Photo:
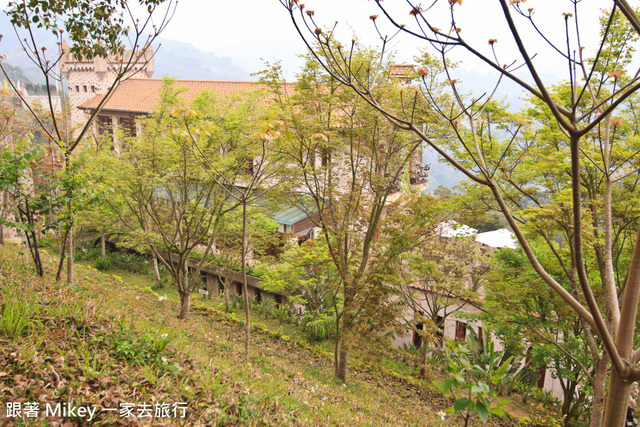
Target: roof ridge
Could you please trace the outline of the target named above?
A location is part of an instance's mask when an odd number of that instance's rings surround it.
[[[268,84],[259,81],[239,80],[216,80],[194,79],[179,79],[170,77],[168,78],[177,82],[191,82],[214,83],[236,83],[259,84]],[[133,78],[127,79],[124,83],[130,81],[146,81],[161,82],[165,80],[165,78],[147,78],[142,77],[138,78]],[[295,82],[284,82],[284,84],[298,84]]]

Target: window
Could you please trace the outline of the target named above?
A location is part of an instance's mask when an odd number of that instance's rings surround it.
[[[136,123],[134,119],[130,118],[119,118],[119,125],[122,131],[125,138],[130,137],[137,137],[137,132]]]
[[[422,337],[419,331],[423,331],[423,324],[418,322],[415,326],[413,341],[413,342],[415,349],[420,349],[422,345]]]
[[[87,86],[85,85],[83,85],[83,92],[85,92],[86,94],[87,90]]]
[[[466,338],[466,323],[464,322],[456,321],[456,337],[455,335],[456,340],[465,340]]]
[[[75,87],[75,91],[78,92],[80,92],[79,86],[76,85]]]
[[[96,92],[96,87],[92,85],[91,88],[91,92],[94,93]]]
[[[98,134],[101,135],[107,135],[112,136],[113,134],[112,122],[111,117],[105,116],[99,116],[98,119]]]

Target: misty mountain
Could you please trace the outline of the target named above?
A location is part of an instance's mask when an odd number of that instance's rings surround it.
[[[251,79],[248,72],[234,64],[230,57],[219,57],[212,53],[200,50],[191,44],[165,39],[159,39],[160,46],[154,45],[156,52],[154,77],[161,78],[165,76],[175,77],[181,79],[221,80],[244,80]],[[6,55],[4,62],[20,69],[23,73],[17,78],[36,83],[44,83],[44,78],[39,70],[26,55],[22,47],[9,19],[4,13],[0,13],[0,27],[4,36],[0,42],[0,55]],[[57,52],[56,38],[51,33],[37,29],[35,33],[38,45],[45,46],[49,52]],[[17,75],[10,78],[16,79]],[[5,76],[0,76],[1,80]]]
[[[248,72],[234,64],[230,57],[219,57],[212,53],[203,51],[188,43],[165,39],[159,39],[160,46],[156,48],[154,77],[161,78],[166,76],[175,77],[179,79],[216,80],[250,80]]]
[[[20,78],[33,83],[43,84],[45,80],[41,72],[27,56],[22,47],[9,19],[4,13],[0,13],[0,26],[3,36],[0,42],[0,55],[5,55],[6,59],[3,62],[19,68]],[[45,46],[49,52],[57,52],[56,38],[52,34],[45,31],[36,29],[34,33],[37,41],[41,46]],[[4,80],[5,76],[0,72],[0,80]],[[14,81],[17,77],[10,76]]]
[[[441,185],[447,188],[452,188],[460,182],[468,178],[463,173],[447,163],[440,162],[441,157],[437,152],[427,145],[423,152],[423,160],[424,164],[430,164],[430,167],[428,181],[429,183],[427,193],[431,194]]]

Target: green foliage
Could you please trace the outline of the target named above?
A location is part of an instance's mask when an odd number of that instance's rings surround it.
[[[335,320],[335,308],[339,301],[339,275],[329,253],[325,240],[321,238],[314,240],[308,240],[300,245],[294,244],[289,244],[281,258],[281,262],[266,269],[262,283],[264,290],[287,294],[290,302],[304,306],[304,313],[301,322],[305,330],[316,340],[322,340],[330,336],[335,336],[336,331]],[[280,314],[277,310],[275,315],[288,316],[284,311]]]
[[[508,394],[514,387],[514,382],[518,379],[530,379],[530,369],[521,369],[522,361],[522,357],[518,356],[512,355],[508,348],[499,351],[495,350],[495,343],[492,337],[492,333],[488,327],[484,326],[482,341],[473,328],[467,326],[466,343],[470,351],[469,355],[472,364],[482,367],[482,371],[475,371],[473,377],[488,384],[494,384],[495,391],[501,394]],[[509,366],[506,370],[501,372],[499,376],[497,372],[505,366]],[[498,376],[500,377],[498,382],[493,382]]]
[[[51,33],[57,38],[61,38],[63,33],[74,43],[70,50],[79,57],[93,58],[111,55],[123,55],[124,49],[123,38],[129,34],[131,30],[126,20],[130,13],[129,6],[125,0],[112,1],[108,0],[83,1],[79,0],[66,1],[58,0],[34,0],[27,2],[12,1],[8,3],[6,12],[14,26],[25,29],[30,27],[41,28]],[[168,0],[142,0],[138,3],[146,5],[150,14],[160,4]]]
[[[514,357],[509,357],[499,365],[481,366],[472,362],[476,350],[470,348],[461,342],[453,339],[446,342],[446,369],[451,378],[442,383],[434,381],[433,386],[444,395],[450,394],[454,400],[454,405],[446,410],[450,412],[459,412],[467,427],[471,416],[475,413],[483,423],[487,421],[490,414],[502,416],[506,413],[501,407],[507,401],[497,399],[497,395],[486,382],[476,379],[481,377],[494,386],[498,385],[503,381]],[[495,359],[491,358],[491,363]]]
[[[112,257],[106,256],[104,258],[100,257],[96,258],[93,264],[94,267],[99,270],[103,271],[108,270],[112,267],[111,258]]]
[[[28,332],[33,319],[33,309],[27,300],[23,298],[19,298],[13,295],[9,295],[3,290],[0,302],[0,334],[10,338],[18,337]]]
[[[564,417],[559,418],[553,413],[543,404],[536,405],[531,405],[530,408],[531,417],[524,417],[518,421],[517,427],[562,427],[566,424],[564,422]]]
[[[140,364],[151,364],[155,363],[160,364],[164,363],[161,355],[172,339],[170,335],[157,332],[154,334],[147,334],[139,338],[136,337],[132,326],[126,328],[121,326],[119,329],[112,331],[110,335],[106,337],[106,343],[113,348],[116,356],[131,363]]]

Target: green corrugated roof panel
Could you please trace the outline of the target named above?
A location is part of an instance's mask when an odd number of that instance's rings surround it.
[[[292,207],[276,213],[272,218],[278,223],[286,225],[292,225],[308,217],[309,214],[297,207]]]

